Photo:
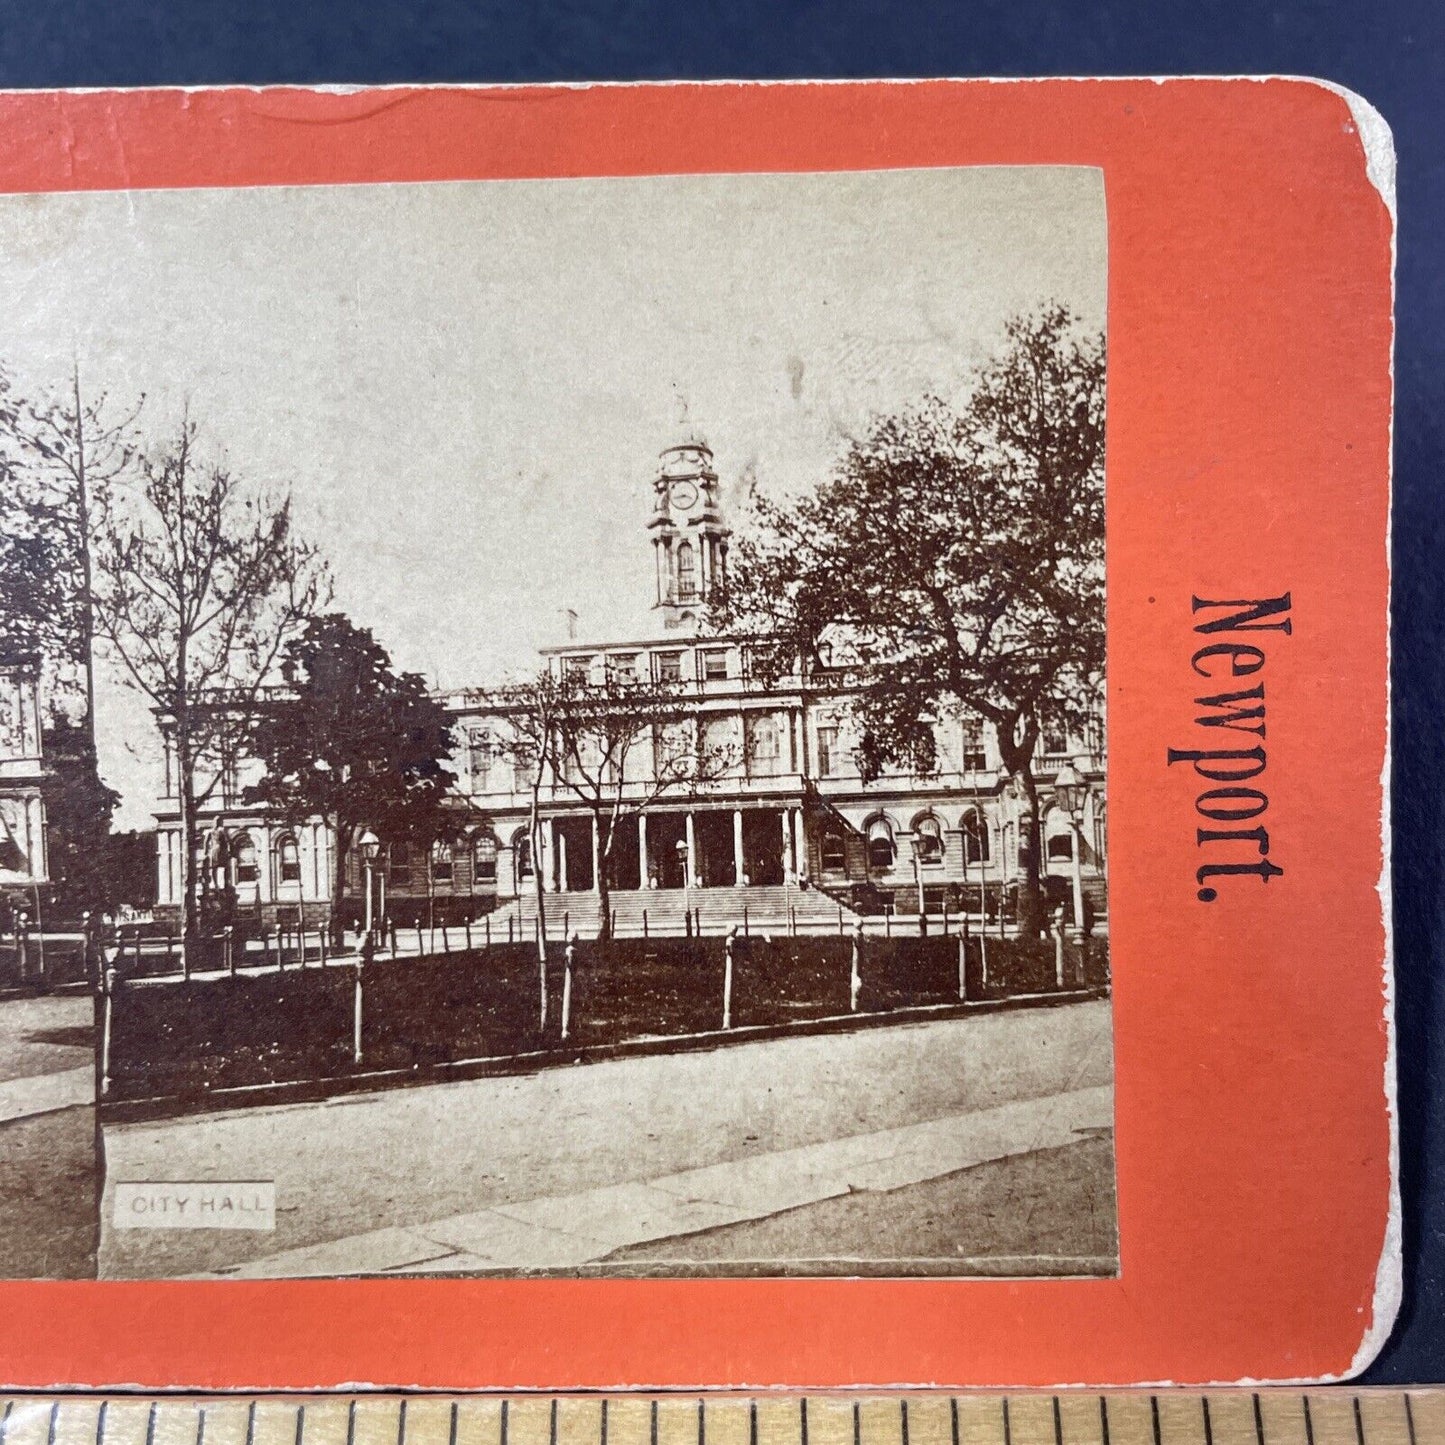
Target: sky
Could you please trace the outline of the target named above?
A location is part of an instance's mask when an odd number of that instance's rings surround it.
[[[1107,275],[1103,179],[1093,168],[999,167],[852,173],[625,178],[68,194],[0,197],[0,363],[23,395],[62,389],[77,362],[85,389],[129,402],[143,394],[142,429],[156,439],[174,430],[187,406],[208,450],[261,488],[291,490],[300,527],[319,542],[332,566],[338,607],[375,632],[398,664],[443,687],[479,686],[531,668],[538,646],[563,640],[568,607],[586,639],[636,633],[652,600],[652,561],[644,530],[659,451],[694,437],[712,446],[729,520],[745,525],[745,493],[794,494],[823,478],[849,437],[927,392],[961,398],[972,370],[1000,344],[1005,319],[1049,300],[1065,300],[1088,327],[1104,327]],[[103,774],[123,795],[117,826],[147,826],[156,792],[156,742],[146,707],[103,666],[96,714]]]

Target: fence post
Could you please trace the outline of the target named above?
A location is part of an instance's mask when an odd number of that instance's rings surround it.
[[[561,1036],[564,1041],[569,1036],[573,969],[575,950],[578,938],[574,933],[569,939],[564,952],[564,978],[561,1011]]]
[[[548,987],[546,957],[544,948],[539,943],[538,950],[539,979],[540,991],[540,1028],[545,1031],[547,1022],[548,1010]],[[540,940],[540,921],[537,934]]]
[[[647,940],[649,936],[648,927],[648,913],[646,907],[642,911],[642,935],[644,940]]]
[[[417,940],[417,954],[419,958],[424,955],[424,943],[423,932],[419,916],[414,919],[414,923]]]
[[[725,965],[724,980],[722,1029],[727,1032],[731,1027],[731,1017],[734,967],[734,951],[737,929],[734,925],[726,936],[724,946],[724,959]]]
[[[472,920],[469,914],[464,921],[465,950],[469,953],[472,951],[472,939],[471,932]]]
[[[967,1000],[967,991],[966,970],[967,966],[966,953],[968,937],[968,929],[967,918],[965,914],[963,926],[958,938],[957,978],[958,986],[958,998],[961,1002]]]
[[[441,926],[443,949],[443,954],[449,954],[450,950],[449,945],[448,925],[444,919]]]
[[[112,1043],[112,1020],[113,998],[117,986],[118,974],[114,967],[108,967],[103,974],[104,1004],[101,1050],[101,1080],[100,1089],[102,1097],[109,1096],[112,1086],[111,1061]]]
[[[398,939],[395,921],[388,915],[384,924],[388,932],[390,941],[390,952],[392,957],[395,958],[398,951]]]
[[[986,990],[989,984],[987,949],[988,926],[986,916],[981,921],[979,943],[981,970],[981,989]]]
[[[328,937],[329,929],[324,923],[318,930],[318,943],[320,964],[324,968],[328,961]]]
[[[485,920],[485,944],[488,950],[491,946],[491,920],[489,915]]]
[[[844,935],[843,911],[840,904],[837,910],[838,933],[840,937]]]
[[[891,919],[892,915],[890,909],[885,908],[884,916],[885,920],[885,938],[891,938]]]
[[[1061,917],[1056,921],[1055,934],[1055,961],[1056,987],[1062,991],[1064,984],[1064,926]]]
[[[514,917],[508,916],[508,944],[514,943]]]
[[[949,925],[949,911],[947,894],[945,893],[943,901],[942,920],[943,937],[948,937]]]
[[[789,904],[790,937],[797,938],[797,929],[796,906]]]
[[[857,922],[851,948],[850,989],[850,1012],[857,1012],[861,988],[861,958],[864,928],[861,917]]]

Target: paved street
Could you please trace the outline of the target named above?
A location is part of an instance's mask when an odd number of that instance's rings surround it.
[[[0,999],[0,1277],[94,1278],[97,1223],[93,1050],[93,1003],[89,996]]]
[[[958,1268],[990,1268],[973,1247],[1063,1270],[1097,1270],[1099,1253],[1112,1254],[1112,1161],[1100,1166],[1113,1116],[1108,1002],[1098,1001],[823,1035],[787,1037],[692,1054],[657,1055],[303,1104],[106,1127],[108,1178],[101,1247],[102,1276],[647,1268],[643,1258],[733,1260],[752,1257],[756,1242],[724,1231],[771,1229],[800,1234],[799,1219],[853,1197],[864,1200],[801,1251],[823,1268],[857,1259],[868,1211],[918,1220],[917,1239],[894,1227],[884,1249],[865,1248],[870,1259],[948,1259]],[[276,1231],[110,1228],[114,1181],[275,1181]],[[1049,1151],[1064,1166],[990,1175],[989,1207],[1014,1215],[1015,1226],[984,1237],[971,1225],[966,1258],[940,1236],[939,1207],[952,1191],[981,1198],[976,1168]],[[1053,1180],[1075,1219],[1081,1207],[1106,1227],[1082,1234],[1037,1196]],[[1069,1153],[1083,1141],[1095,1144],[1091,1165]]]

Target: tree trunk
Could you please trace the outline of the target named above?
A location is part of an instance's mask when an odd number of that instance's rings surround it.
[[[1040,827],[1037,785],[1028,761],[1020,774],[1025,796],[1025,814],[1021,823],[1021,837],[1024,841],[1026,863],[1024,880],[1019,899],[1019,927],[1024,936],[1036,937],[1044,931],[1047,923],[1045,902],[1042,889]]]
[[[545,968],[547,935],[545,908],[545,892],[542,871],[542,857],[539,809],[540,769],[539,764],[539,779],[533,784],[531,800],[529,828],[529,843],[536,898],[538,925],[537,937],[539,961]]]
[[[194,794],[194,761],[191,755],[189,735],[183,717],[178,719],[176,737],[177,788],[181,828],[182,866],[181,931],[183,949],[191,950],[199,934],[197,895],[199,880],[196,855],[196,804]]]
[[[334,827],[334,872],[331,903],[328,922],[333,948],[339,952],[344,947],[344,917],[343,908],[346,890],[346,866],[350,829],[338,815]]]
[[[598,840],[598,860],[596,884],[598,895],[598,917],[597,938],[600,943],[610,942],[612,935],[610,876],[610,859],[614,829],[603,815],[595,815]]]

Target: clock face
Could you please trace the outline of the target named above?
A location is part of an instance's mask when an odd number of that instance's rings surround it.
[[[698,494],[695,485],[688,481],[683,481],[674,485],[671,490],[671,500],[674,506],[683,511],[691,509],[697,501]]]

